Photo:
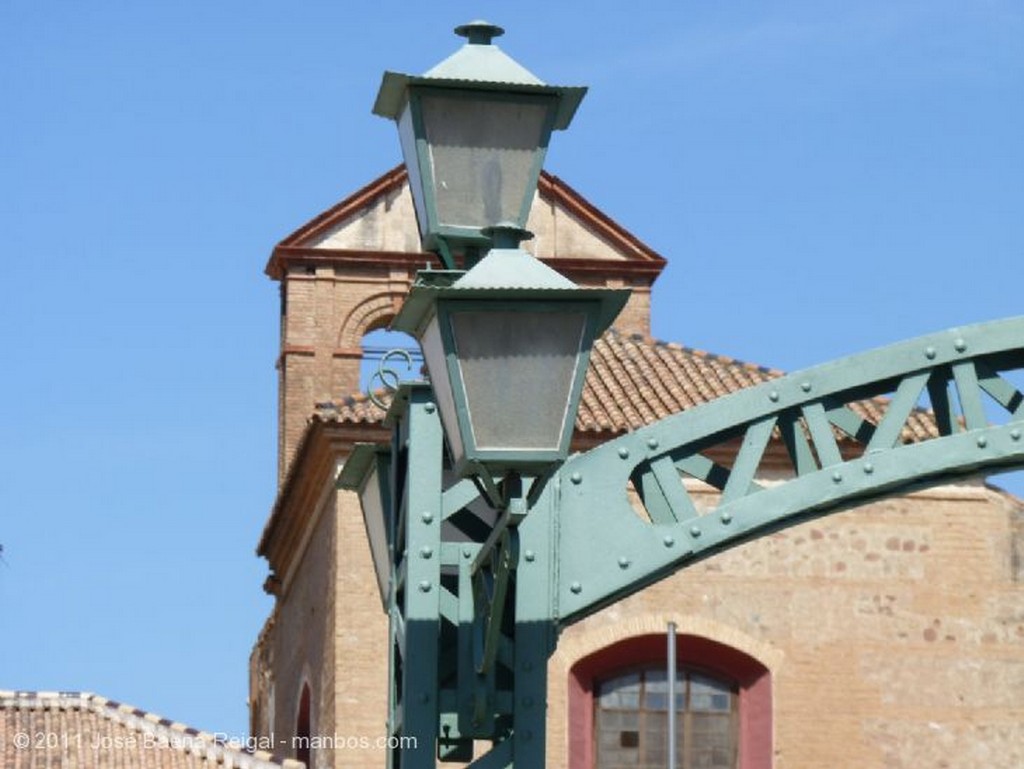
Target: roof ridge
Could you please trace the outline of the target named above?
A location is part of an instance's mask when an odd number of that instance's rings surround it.
[[[273,739],[246,738],[231,736],[224,732],[208,732],[163,717],[157,714],[89,692],[54,691],[0,690],[0,708],[61,709],[77,708],[90,711],[100,717],[121,725],[132,731],[148,735],[155,739],[157,746],[183,750],[203,755],[227,768],[252,769],[303,769],[300,761],[275,755],[262,747],[272,745]]]
[[[646,344],[650,346],[678,351],[712,361],[716,361],[728,365],[733,365],[757,372],[774,376],[784,376],[786,372],[779,369],[750,362],[676,342],[668,342],[647,334],[637,333],[625,334],[617,329],[613,328],[604,333],[614,335],[621,339],[627,339],[632,342]]]

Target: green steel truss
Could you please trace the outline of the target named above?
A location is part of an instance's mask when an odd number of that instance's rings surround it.
[[[557,619],[566,625],[691,562],[742,541],[867,500],[985,470],[1024,465],[1024,396],[1011,379],[1024,368],[1024,316],[935,334],[833,362],[767,382],[664,419],[568,460],[560,471]],[[784,481],[761,485],[756,481],[773,434],[782,438],[789,459]],[[697,479],[721,491],[715,508],[700,510],[682,479]],[[935,424],[932,436],[908,436],[910,421]],[[885,412],[877,423],[865,418],[864,400]],[[628,490],[634,488],[639,510],[629,502]]]
[[[391,735],[408,743],[389,753],[389,767],[427,767],[439,760],[470,761],[475,740],[490,741],[491,749],[472,763],[473,767],[543,766],[547,659],[554,650],[557,630],[703,557],[762,534],[874,498],[978,472],[1024,466],[1024,395],[1014,379],[1024,371],[1024,317],[944,332],[792,374],[675,415],[570,458],[550,478],[511,478],[487,486],[452,478],[444,469],[443,437],[427,385],[403,386],[392,408],[393,573],[391,597]],[[789,467],[771,469],[777,480],[761,483],[772,435],[782,438]],[[715,508],[700,509],[686,479],[699,480],[720,491]]]

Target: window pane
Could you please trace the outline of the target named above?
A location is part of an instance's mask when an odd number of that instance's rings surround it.
[[[666,711],[668,707],[668,683],[665,671],[647,671],[645,677],[644,702],[644,708],[648,710]]]
[[[596,766],[602,769],[615,769],[619,767],[665,769],[667,760],[668,712],[669,686],[664,668],[649,668],[638,672],[617,676],[598,684],[595,705],[595,730]],[[677,765],[678,769],[736,769],[738,719],[733,688],[729,683],[687,671],[679,671],[677,682],[677,704],[676,729]],[[687,697],[688,688],[690,711],[684,710],[683,705]]]
[[[734,766],[736,758],[733,717],[729,714],[692,714],[692,741],[691,758],[693,767],[705,767],[709,769],[730,769]]]
[[[731,687],[723,682],[695,674],[691,677],[690,690],[690,706],[693,711],[729,711],[731,704]]]
[[[602,707],[626,708],[634,710],[638,707],[641,677],[639,673],[612,678],[599,685],[599,689]]]

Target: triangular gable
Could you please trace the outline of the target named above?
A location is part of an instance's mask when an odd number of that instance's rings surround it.
[[[267,266],[268,275],[280,279],[284,261],[290,256],[364,257],[368,252],[421,255],[420,241],[405,166],[398,166],[293,232],[277,245]],[[542,171],[527,226],[536,236],[522,246],[544,260],[556,263],[570,262],[573,267],[613,269],[627,274],[646,273],[651,281],[665,266],[664,258],[604,214],[558,177]],[[430,259],[424,254],[421,261]]]

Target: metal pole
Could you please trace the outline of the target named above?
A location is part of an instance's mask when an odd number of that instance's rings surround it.
[[[677,764],[676,759],[677,746],[676,733],[676,626],[674,622],[669,622],[667,632],[667,665],[668,697],[667,726],[668,732],[667,763],[668,769],[675,769]]]

